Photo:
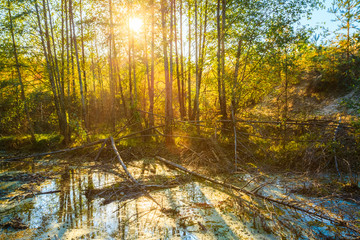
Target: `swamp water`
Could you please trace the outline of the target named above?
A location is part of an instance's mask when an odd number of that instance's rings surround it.
[[[109,166],[95,166],[94,162],[76,166],[64,161],[52,159],[36,162],[9,163],[1,167],[0,187],[0,239],[299,239],[338,238],[342,237],[351,239],[357,237],[355,233],[327,221],[317,219],[299,212],[272,206],[261,201],[254,205],[255,200],[242,195],[240,201],[230,195],[238,194],[221,187],[195,181],[180,181],[178,186],[150,192],[152,199],[146,196],[139,196],[128,200],[127,194],[114,185],[124,180],[106,170]],[[174,180],[179,173],[153,161],[149,164],[142,161],[128,163],[128,167],[133,176],[146,184],[145,180],[154,175],[162,177],[153,179],[152,184],[160,185],[165,180]],[[296,194],[290,194],[291,198],[301,201],[309,201],[317,208],[334,210],[330,213],[333,217],[341,212],[342,217],[348,220],[353,220],[353,212],[360,214],[360,205],[342,200],[320,201],[316,198],[312,199]],[[288,192],[282,180],[278,180],[257,190],[266,196],[275,196],[280,199]],[[228,181],[238,181],[252,190],[257,187],[251,176],[241,174],[228,177]],[[89,189],[101,189],[96,197],[90,194]],[[347,215],[346,210],[352,212]]]

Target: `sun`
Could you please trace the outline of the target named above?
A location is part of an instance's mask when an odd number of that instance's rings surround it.
[[[139,32],[143,24],[142,20],[141,19],[136,17],[133,17],[129,19],[129,26],[131,30],[135,32]]]

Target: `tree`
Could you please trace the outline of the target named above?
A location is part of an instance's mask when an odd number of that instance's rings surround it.
[[[161,11],[162,33],[163,56],[164,60],[165,83],[165,126],[166,144],[170,145],[173,144],[172,131],[173,110],[172,107],[172,85],[171,80],[169,74],[169,63],[167,50],[168,44],[167,39],[166,14],[168,6],[167,5],[165,1],[166,0],[161,0],[161,7],[160,11]]]
[[[10,0],[8,0],[8,7],[9,25],[11,36],[13,47],[13,52],[15,60],[15,63],[18,75],[18,78],[21,90],[21,98],[24,104],[24,108],[28,125],[29,133],[30,133],[32,142],[35,143],[36,141],[33,125],[32,121],[31,120],[29,112],[28,105],[25,95],[25,88],[22,79],[21,71],[20,66],[15,38],[13,23],[13,19],[11,13],[11,4]]]
[[[64,105],[63,97],[59,97],[59,92],[61,95],[61,91],[59,91],[59,86],[56,79],[56,74],[55,72],[53,54],[51,48],[51,44],[49,34],[47,16],[47,6],[44,0],[43,1],[43,11],[45,30],[45,38],[44,40],[39,8],[36,0],[35,5],[39,34],[41,42],[43,52],[46,62],[46,67],[51,86],[51,89],[53,94],[54,102],[58,118],[60,132],[64,137],[65,144],[69,143],[71,138],[70,131],[66,114],[65,103]],[[46,38],[46,43],[45,41]]]
[[[343,47],[346,55],[346,62],[347,66],[346,73],[346,78],[351,79],[350,73],[351,65],[351,57],[353,50],[352,51],[353,40],[351,34],[351,29],[356,29],[358,24],[360,12],[360,2],[357,0],[334,0],[332,8],[328,10],[334,14],[336,19],[339,23],[340,36],[345,35],[345,43]],[[345,34],[340,32],[345,29]]]

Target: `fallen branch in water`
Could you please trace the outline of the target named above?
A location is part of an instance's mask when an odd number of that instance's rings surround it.
[[[127,175],[131,180],[134,183],[138,185],[140,185],[136,179],[131,175],[123,161],[115,145],[115,143],[113,137],[110,137],[110,141],[115,154],[121,165]]]
[[[267,201],[285,206],[305,213],[322,219],[327,220],[345,227],[355,232],[360,234],[360,229],[347,221],[328,216],[324,213],[320,213],[320,211],[315,209],[307,209],[300,207],[300,203],[295,201],[290,202],[286,202],[282,200],[274,199],[274,198],[261,195],[256,192],[252,192],[236,186],[231,184],[225,183],[219,181],[203,175],[189,170],[182,166],[158,156],[156,156],[156,159],[166,164],[181,170],[185,172],[215,184],[223,186],[237,191],[241,193],[245,194],[262,199]]]
[[[129,178],[135,185],[137,187],[144,193],[144,195],[150,199],[156,204],[163,210],[163,207],[149,194],[144,185],[141,184],[131,175],[123,161],[116,147],[113,137],[110,137],[111,144],[115,154],[125,172]]]
[[[39,192],[34,195],[41,195],[50,194],[59,193],[62,191],[58,190],[54,190],[54,191],[43,192]]]

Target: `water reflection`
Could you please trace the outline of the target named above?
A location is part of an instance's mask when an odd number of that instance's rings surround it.
[[[272,235],[254,227],[253,221],[242,221],[240,217],[235,214],[235,209],[222,207],[230,196],[219,189],[196,182],[187,183],[174,188],[156,191],[151,193],[152,197],[165,209],[173,211],[162,211],[151,199],[144,197],[125,201],[120,201],[124,193],[113,191],[113,197],[119,199],[106,204],[103,199],[86,194],[90,189],[101,189],[107,186],[111,186],[119,180],[112,175],[101,171],[96,171],[84,166],[73,166],[68,164],[54,167],[46,167],[29,162],[24,166],[26,171],[43,172],[56,171],[52,179],[48,179],[40,184],[39,189],[43,193],[57,190],[61,192],[39,195],[13,202],[1,201],[1,209],[11,208],[13,210],[0,213],[0,221],[6,221],[18,216],[29,228],[21,231],[14,229],[0,229],[0,239],[18,239],[21,232],[23,239],[84,239],[276,239],[276,235]],[[151,167],[147,165],[134,163],[129,169],[137,177],[145,178],[153,173],[153,171],[142,171]],[[156,173],[168,176],[176,174],[162,165],[158,165],[150,169],[156,169]],[[23,183],[14,183],[19,188]],[[9,188],[11,192],[17,188]]]

